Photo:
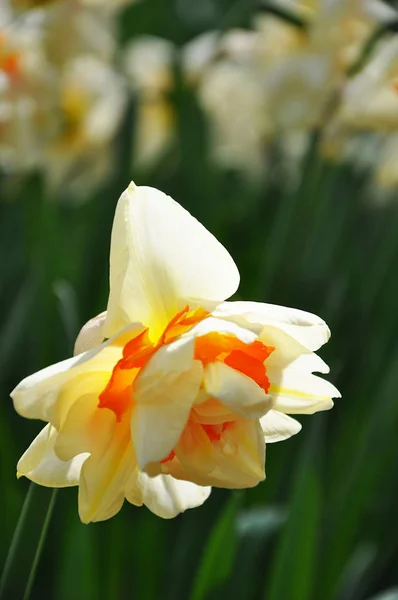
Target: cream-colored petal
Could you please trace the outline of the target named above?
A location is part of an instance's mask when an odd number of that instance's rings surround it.
[[[26,378],[15,388],[11,394],[16,411],[24,417],[40,419],[51,422],[58,428],[67,411],[76,399],[82,394],[99,391],[96,385],[97,373],[111,373],[116,363],[120,358],[122,353],[121,345],[129,339],[143,330],[143,326],[135,323],[126,328],[100,346],[82,354],[50,366]],[[77,391],[73,394],[71,385],[77,383]],[[101,376],[98,380],[101,385],[103,380]],[[69,399],[60,401],[60,397]],[[60,392],[65,392],[64,397]]]
[[[272,406],[272,396],[267,394],[257,383],[247,376],[235,370],[222,362],[218,361],[206,366],[204,370],[204,388],[208,395],[216,398],[229,408],[233,413],[242,415],[247,418],[259,418],[268,412]]]
[[[312,352],[289,334],[279,327],[279,324],[265,325],[262,323],[253,323],[241,315],[231,315],[228,320],[212,316],[205,319],[192,328],[186,335],[189,336],[193,335],[198,336],[204,335],[215,331],[220,333],[233,335],[245,343],[249,344],[258,339],[266,345],[274,347],[274,350],[267,359],[266,365],[278,368],[284,368],[288,365],[300,360],[307,370],[328,373],[329,369],[322,359]],[[233,306],[240,303],[225,303],[220,306]],[[213,314],[218,314],[218,308],[215,308]]]
[[[307,371],[293,367],[288,367],[282,371],[274,369],[268,369],[267,373],[271,383],[269,391],[274,397],[274,409],[284,413],[299,414],[312,414],[319,411],[330,409],[333,405],[332,398],[337,398],[341,396],[336,388],[329,382],[314,375]]]
[[[98,396],[94,394],[81,395],[68,412],[67,416],[57,436],[54,446],[54,450],[59,459],[66,461],[83,452],[87,452],[96,456],[101,455],[105,448],[111,444],[113,434],[116,421],[116,417],[114,413],[106,408],[98,408]]]
[[[74,357],[52,365],[23,379],[11,393],[15,410],[21,415],[27,418],[32,418],[48,420],[48,411],[56,401],[62,385],[70,378],[73,370],[88,362],[98,354],[101,350],[94,350],[85,354]]]
[[[70,378],[61,388],[56,401],[53,406],[49,409],[48,414],[49,421],[61,432],[70,411],[76,403],[83,399],[94,398],[96,406],[99,401],[99,396],[106,387],[111,376],[111,371],[99,371],[95,372],[83,373]]]
[[[141,471],[138,476],[137,486],[141,493],[137,495],[137,491],[126,492],[126,499],[134,504],[137,504],[137,498],[141,500],[140,504],[144,503],[152,512],[158,516],[166,519],[173,518],[188,509],[197,507],[203,504],[209,496],[211,491],[211,487],[205,487],[196,485],[188,481],[178,480],[169,475],[159,475],[152,477]]]
[[[139,466],[142,470],[148,463],[164,459],[177,443],[188,419],[191,408],[199,391],[202,379],[203,369],[201,362],[193,360],[194,344],[194,338],[186,338],[159,349],[136,379],[134,386],[135,409],[132,413],[131,422],[131,433]]]
[[[330,331],[325,322],[316,315],[301,310],[263,303],[238,301],[240,302],[226,302],[219,305],[213,312],[213,316],[219,318],[232,319],[242,325],[248,327],[250,323],[253,330],[259,334],[261,330],[258,326],[271,325],[279,328],[295,339],[306,348],[314,351],[327,342],[330,336]]]
[[[288,365],[289,370],[294,370],[311,373],[316,372],[324,374],[328,374],[330,370],[328,366],[319,356],[314,353],[310,353],[306,354],[303,354],[299,356]],[[271,362],[269,366],[274,366]]]
[[[88,419],[82,437],[82,443],[87,445],[90,449],[91,455],[84,464],[81,473],[79,484],[79,516],[84,523],[106,520],[116,514],[120,509],[124,501],[126,486],[137,466],[130,435],[129,419],[127,415],[122,418],[121,422],[117,422],[114,413],[107,409],[95,408],[95,415]],[[76,432],[72,444],[77,442],[78,436]],[[78,431],[83,429],[82,423],[78,423]],[[64,441],[64,451],[67,443]],[[72,437],[73,432],[69,431]]]
[[[265,345],[274,347],[274,350],[267,359],[266,364],[267,367],[273,367],[283,369],[289,365],[301,363],[308,370],[324,373],[329,373],[329,368],[320,357],[306,348],[295,339],[277,326],[266,325],[262,329],[259,335],[259,340],[263,342]]]
[[[212,316],[206,318],[190,329],[186,336],[189,337],[193,336],[198,337],[214,332],[235,336],[244,343],[249,344],[257,339],[257,335],[247,328],[231,321],[215,318]]]
[[[299,422],[283,413],[271,409],[265,416],[260,419],[260,423],[264,434],[265,442],[268,443],[272,443],[285,440],[299,432],[302,428]]]
[[[104,340],[103,329],[107,313],[104,311],[95,317],[89,320],[81,329],[77,337],[74,348],[74,355],[82,354],[102,344]]]
[[[85,522],[105,520],[118,512],[123,504],[125,491],[129,489],[131,494],[137,479],[138,469],[130,433],[130,410],[123,414],[120,421],[116,421],[115,413],[107,408],[98,408],[98,397],[92,394],[81,397],[71,408],[60,432],[55,447],[55,452],[59,458],[66,460],[80,452],[89,452],[90,456],[80,478],[79,505],[79,512],[81,519]],[[139,495],[135,503],[141,504]]]
[[[214,397],[210,397],[202,388],[197,398],[190,418],[204,424],[220,424],[231,421],[236,420],[236,414],[233,414],[227,407]],[[198,402],[198,397],[201,400]]]
[[[169,473],[178,478],[182,475],[186,479],[200,485],[206,485],[234,489],[253,487],[265,478],[264,466],[265,462],[265,445],[264,436],[259,421],[255,420],[239,419],[241,420],[229,424],[218,440],[211,440],[203,428],[197,423],[192,423],[184,432],[176,449],[176,453],[180,466],[177,462],[177,471],[173,471],[173,462],[164,464],[165,468],[169,468]]]
[[[104,332],[107,338],[132,321],[139,321],[150,327],[153,337],[159,335],[172,317],[193,299],[224,300],[235,292],[239,283],[239,274],[235,264],[228,252],[198,221],[170,197],[155,189],[147,187],[139,187],[131,184],[118,201],[112,232],[110,266],[110,294],[108,304],[108,313]]]
[[[87,453],[78,455],[67,461],[62,461],[54,454],[54,445],[58,435],[56,429],[48,423],[41,431],[20,459],[17,466],[17,477],[24,476],[36,483],[43,486],[60,488],[78,485],[82,465],[89,455]]]

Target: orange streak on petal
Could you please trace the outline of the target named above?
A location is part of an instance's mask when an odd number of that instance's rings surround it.
[[[189,312],[189,306],[186,306],[183,310],[178,313],[170,322],[165,329],[159,341],[158,345],[162,345],[170,343],[178,337],[189,330],[193,326],[209,316],[209,313],[204,309],[200,307]]]
[[[114,368],[107,386],[99,396],[98,408],[107,408],[111,410],[115,413],[117,422],[120,422],[123,415],[130,406],[132,402],[132,383],[134,379],[134,371],[122,369],[119,361]]]
[[[215,332],[196,338],[195,353],[195,358],[202,361],[204,365],[208,364],[216,360],[220,360],[229,366],[253,379],[255,382],[267,392],[269,388],[269,381],[266,375],[266,369],[264,362],[274,350],[272,346],[267,346],[258,340],[256,340],[250,344],[246,344],[234,336],[229,334],[222,334]]]
[[[114,368],[112,374],[106,387],[99,396],[98,408],[107,408],[111,410],[115,413],[117,421],[120,421],[123,415],[128,409],[133,401],[132,390],[133,381],[138,373],[138,369],[143,367],[150,359],[156,349],[150,341],[147,328],[138,335],[127,343],[123,349],[123,355]]]
[[[173,329],[189,311],[189,306],[186,307],[174,316],[168,324],[165,329],[158,343],[159,347],[169,342],[173,336]]]
[[[168,456],[161,460],[160,462],[164,464],[165,463],[172,461],[176,455],[174,451],[175,450],[171,450],[171,451]]]
[[[223,424],[215,425],[210,425],[202,424],[201,426],[207,435],[210,440],[210,441],[214,442],[215,441],[220,441],[222,432],[223,432]]]
[[[210,316],[210,313],[206,310],[201,307],[198,307],[192,311],[185,317],[180,321],[180,324],[186,326],[190,326],[194,325],[198,323],[204,319]]]
[[[195,347],[195,358],[201,361],[205,365],[218,359],[223,353],[227,353],[231,351],[237,346],[240,341],[234,336],[227,334],[221,334],[217,332],[212,332],[196,338]]]
[[[240,350],[235,350],[223,360],[227,365],[249,377],[254,381],[267,393],[270,385],[269,379],[266,374],[266,368],[262,361],[251,356]]]
[[[123,357],[120,362],[121,368],[123,369],[142,368],[146,364],[157,349],[150,340],[148,332],[148,328],[147,328],[126,344],[123,349]]]
[[[271,346],[267,346],[260,341],[256,340],[250,344],[244,345],[240,349],[244,351],[248,355],[258,360],[265,361],[275,349],[275,348]]]
[[[133,383],[140,369],[144,368],[156,351],[164,345],[172,342],[180,335],[188,330],[195,324],[209,315],[205,310],[200,308],[190,312],[187,305],[183,310],[176,314],[166,327],[157,344],[151,342],[148,328],[144,329],[141,333],[126,343],[123,349],[122,357],[115,366],[107,385],[99,397],[98,408],[108,408],[114,412],[119,422],[133,401]]]

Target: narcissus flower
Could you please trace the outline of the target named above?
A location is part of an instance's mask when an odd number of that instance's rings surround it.
[[[300,430],[300,424],[286,413],[312,413],[330,408],[339,393],[331,384],[311,373],[328,371],[326,364],[313,352],[329,339],[329,329],[317,316],[297,310],[252,302],[224,302],[238,289],[239,273],[227,250],[195,219],[175,201],[155,189],[130,185],[118,201],[113,228],[110,261],[110,292],[107,311],[85,324],[76,341],[75,356],[24,379],[12,392],[15,408],[22,416],[44,420],[48,423],[18,462],[18,473],[42,485],[53,487],[79,485],[79,511],[82,522],[105,520],[119,511],[125,499],[136,505],[146,504],[154,513],[166,518],[203,503],[213,487],[244,488],[257,485],[264,478],[265,443],[286,439]]]
[[[145,171],[156,165],[173,146],[175,141],[175,114],[169,95],[174,85],[173,64],[176,58],[176,49],[171,41],[153,36],[142,36],[128,43],[124,53],[124,70],[136,102],[136,121],[133,134],[134,160],[134,166]]]

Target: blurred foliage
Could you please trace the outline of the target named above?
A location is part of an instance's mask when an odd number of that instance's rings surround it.
[[[398,599],[398,522],[395,505],[398,486],[396,435],[398,423],[398,353],[396,339],[398,328],[398,208],[394,196],[387,205],[375,202],[366,171],[353,171],[349,164],[329,165],[320,156],[316,134],[301,166],[297,182],[286,182],[273,173],[258,187],[236,172],[221,170],[210,161],[206,124],[193,95],[182,88],[173,93],[181,152],[177,161],[168,158],[136,182],[160,188],[178,200],[222,241],[233,256],[243,277],[238,297],[301,308],[322,315],[334,334],[323,355],[331,367],[331,377],[344,396],[330,413],[302,419],[303,431],[292,440],[267,447],[267,481],[254,489],[236,494],[215,489],[205,505],[166,522],[145,510],[126,505],[122,512],[108,522],[87,526],[78,522],[76,489],[60,491],[31,598],[81,599],[202,600],[223,597],[252,600],[388,600]],[[4,563],[28,486],[27,480],[15,481],[15,464],[41,426],[16,416],[7,395],[22,377],[68,356],[81,324],[105,308],[108,289],[108,252],[113,213],[117,199],[136,171],[130,165],[129,129],[124,122],[117,140],[117,169],[101,190],[84,204],[62,203],[48,196],[39,173],[20,181],[12,199],[0,202],[0,446],[2,536],[0,540],[0,564]],[[208,0],[202,2],[149,0],[127,8],[120,21],[121,42],[143,33],[157,34],[181,44],[211,27],[245,25],[256,3]],[[8,597],[18,600],[22,595],[51,491],[34,489],[33,507]],[[134,120],[133,104],[126,119]]]

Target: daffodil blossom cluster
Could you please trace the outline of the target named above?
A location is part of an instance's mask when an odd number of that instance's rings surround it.
[[[15,409],[24,417],[43,420],[47,423],[17,464],[18,474],[47,487],[79,486],[79,512],[82,522],[106,520],[119,511],[125,499],[138,507],[143,504],[160,517],[171,518],[188,508],[203,504],[213,487],[244,488],[255,486],[265,478],[265,444],[284,440],[297,433],[302,425],[289,415],[313,413],[331,408],[339,393],[332,384],[312,373],[328,373],[328,366],[314,352],[329,339],[330,331],[320,317],[299,310],[254,302],[226,301],[239,287],[239,272],[229,253],[194,217],[168,196],[155,189],[130,185],[118,201],[113,225],[110,256],[110,289],[107,310],[87,323],[76,339],[75,356],[25,378],[12,393]]]
[[[129,95],[134,98],[133,157],[132,167],[139,172],[157,167],[168,153],[177,158],[179,150],[175,108],[172,100],[176,68],[180,74],[180,82],[195,95],[208,124],[209,149],[213,159],[223,168],[238,170],[256,182],[272,171],[274,155],[279,156],[278,168],[288,171],[292,181],[315,130],[321,133],[320,147],[324,156],[332,161],[350,160],[358,165],[370,163],[378,183],[386,189],[397,184],[396,165],[398,97],[397,78],[398,37],[393,33],[385,34],[367,55],[365,49],[373,34],[397,20],[397,12],[381,0],[275,0],[274,5],[281,14],[259,13],[254,15],[250,28],[205,32],[178,49],[172,41],[149,35],[133,36],[120,52],[116,42],[115,21],[119,10],[128,0],[55,0],[49,1],[9,0],[10,4],[0,9],[0,167],[11,173],[25,172],[35,168],[43,170],[50,186],[85,193],[110,173],[114,162],[113,142],[123,122]],[[378,149],[368,157],[365,151],[371,146]],[[15,10],[20,16],[14,22]]]
[[[126,103],[126,87],[123,79],[114,67],[116,47],[115,28],[116,8],[120,3],[91,2],[87,0],[59,0],[51,2],[20,2],[16,0],[8,5],[4,4],[0,10],[0,165],[7,174],[20,174],[35,168],[43,170],[50,188],[69,185],[77,194],[101,179],[110,169],[111,144],[120,125]]]
[[[180,61],[186,84],[194,90],[210,125],[211,150],[214,160],[224,167],[240,170],[251,177],[263,177],[268,171],[267,167],[276,143],[288,168],[295,165],[305,150],[314,131],[322,131],[321,148],[325,157],[335,160],[349,159],[361,163],[362,136],[372,136],[378,141],[380,160],[374,165],[378,182],[387,186],[397,182],[394,156],[397,143],[395,134],[398,97],[396,81],[397,38],[394,34],[385,35],[362,64],[362,59],[367,43],[380,28],[396,20],[397,12],[379,0],[307,0],[280,0],[274,4],[287,14],[302,22],[302,26],[274,14],[262,13],[254,16],[251,29],[233,29],[224,33],[209,31],[188,43],[178,54],[170,42],[156,38],[133,41],[126,56],[127,68],[130,73],[129,64],[141,60],[141,70],[151,77],[151,89],[157,93],[147,94],[148,85],[136,76],[132,78],[140,103],[138,154],[145,162],[151,159],[156,162],[175,140],[172,103],[168,100],[173,62]]]

